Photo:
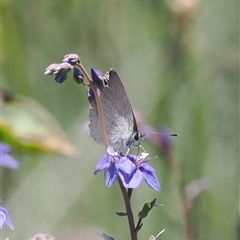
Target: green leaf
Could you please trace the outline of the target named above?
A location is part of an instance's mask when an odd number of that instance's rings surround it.
[[[116,215],[121,216],[127,216],[127,213],[121,212],[116,212]]]
[[[74,147],[67,141],[64,135],[63,131],[54,117],[41,105],[36,101],[30,98],[24,97],[11,98],[6,100],[3,95],[1,105],[1,112],[0,141],[10,144],[14,148],[18,149],[22,151],[33,152],[44,152],[61,154],[68,155],[73,155],[75,151]],[[1,91],[1,95],[5,94]]]
[[[145,203],[142,209],[139,213],[138,215],[140,219],[142,219],[146,217],[151,209],[152,209],[155,204],[156,200],[156,197],[153,201],[149,202],[149,201]]]
[[[101,235],[105,240],[113,240],[115,239],[109,236],[104,233]]]
[[[141,227],[142,229],[143,224],[142,222],[135,230],[136,232],[140,231]]]
[[[153,199],[151,203],[150,203],[152,207],[154,207],[156,202],[156,197],[154,200]]]

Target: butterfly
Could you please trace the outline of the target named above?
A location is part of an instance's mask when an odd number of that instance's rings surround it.
[[[109,144],[115,148],[119,148],[123,146],[129,148],[132,146],[140,146],[140,143],[144,136],[144,135],[139,132],[136,121],[133,111],[122,82],[115,69],[111,69],[103,75],[101,79],[102,83],[100,88],[98,89],[98,93],[101,99],[103,115],[106,128],[106,133],[108,137]],[[88,96],[90,104],[89,115],[89,121],[90,135],[97,143],[102,144],[104,143],[100,126],[98,116],[98,112],[97,108],[94,94],[91,87],[88,92]]]

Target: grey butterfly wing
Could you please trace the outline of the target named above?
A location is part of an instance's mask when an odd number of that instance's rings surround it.
[[[90,134],[93,139],[98,143],[100,144],[104,144],[102,136],[101,130],[98,119],[97,113],[95,109],[95,106],[94,108],[92,103],[89,109],[89,119],[90,123],[89,124]]]
[[[137,127],[135,118],[129,101],[123,85],[118,75],[114,69],[112,69],[104,75],[108,80],[108,87],[103,88],[101,97],[103,114],[106,127],[106,131],[108,136],[109,143],[114,146],[115,145],[122,146],[120,145],[125,145],[137,130]],[[89,112],[89,118],[90,122],[89,126],[90,130],[90,133],[94,140],[103,145],[103,141],[100,127],[97,114],[98,115],[95,101],[91,101],[91,106]]]

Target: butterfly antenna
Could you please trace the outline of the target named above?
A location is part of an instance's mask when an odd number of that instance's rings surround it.
[[[153,132],[149,132],[151,133],[161,135],[168,136],[172,136],[177,137],[178,135],[179,134],[173,133],[168,133],[170,134],[166,133]]]

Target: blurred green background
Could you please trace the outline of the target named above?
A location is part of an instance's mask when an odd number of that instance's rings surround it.
[[[2,0],[1,5],[1,86],[15,94],[33,98],[43,105],[57,120],[66,134],[67,138],[77,149],[77,153],[74,157],[52,154],[29,153],[18,148],[13,148],[12,154],[21,164],[19,170],[1,169],[1,197],[10,194],[4,205],[9,211],[15,230],[4,227],[1,239],[29,239],[38,232],[53,234],[58,240],[91,239],[102,239],[96,233],[104,232],[118,239],[130,239],[127,227],[127,219],[115,216],[115,211],[124,211],[123,200],[117,184],[109,189],[105,187],[102,174],[93,177],[93,171],[96,163],[105,151],[104,147],[96,144],[87,133],[88,109],[88,103],[85,88],[76,84],[71,79],[60,85],[55,84],[52,76],[44,76],[45,67],[54,62],[60,62],[65,54],[77,52],[87,70],[92,66],[104,72],[114,67],[121,77],[133,107],[139,112],[146,123],[154,127],[165,126],[178,134],[179,138],[172,138],[173,147],[171,153],[173,167],[168,166],[166,159],[156,146],[145,140],[142,144],[152,157],[159,156],[152,164],[156,169],[163,190],[155,192],[144,183],[134,192],[132,201],[134,213],[138,213],[143,203],[156,197],[158,203],[163,203],[163,207],[154,209],[144,221],[144,225],[139,234],[139,239],[144,240],[166,228],[165,233],[158,238],[164,240],[198,240],[237,239],[239,195],[239,77],[238,1],[213,0],[209,1],[191,0],[164,0],[132,1],[103,0],[99,1],[65,0],[40,1],[20,0]],[[186,209],[186,195],[190,200],[191,207]],[[201,192],[191,202],[191,195],[199,191]],[[193,181],[204,178],[203,186]]]

